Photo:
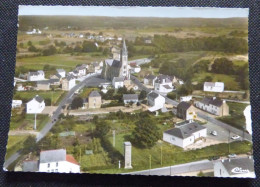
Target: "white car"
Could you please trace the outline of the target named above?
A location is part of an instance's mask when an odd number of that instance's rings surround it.
[[[228,155],[228,158],[236,158],[237,155],[235,154],[232,154]]]
[[[217,131],[211,131],[210,134],[214,136],[217,136]]]
[[[230,138],[234,140],[241,138],[239,137],[241,136],[236,135],[234,135]]]

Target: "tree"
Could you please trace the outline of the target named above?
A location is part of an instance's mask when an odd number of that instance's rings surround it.
[[[33,52],[37,52],[38,50],[35,46],[31,45],[30,47],[29,45],[28,51]]]
[[[96,126],[95,133],[97,136],[102,138],[104,136],[108,133],[111,127],[110,126],[108,123],[109,122],[103,121],[99,121],[101,122],[98,122]]]
[[[145,148],[150,148],[155,145],[156,142],[160,139],[160,135],[158,127],[155,125],[154,121],[150,118],[140,118],[140,119],[136,124],[136,126],[132,134],[133,142],[135,144],[140,147]]]
[[[142,90],[139,95],[139,100],[141,100],[145,99],[147,94],[145,90]]]
[[[31,46],[32,44],[31,40],[30,42],[29,40],[27,43],[28,46]]]
[[[74,109],[78,109],[78,108],[83,106],[83,99],[80,97],[75,97],[72,102],[71,104],[71,108]]]
[[[175,100],[177,96],[175,92],[171,92],[167,94],[167,97],[171,99]]]
[[[30,135],[24,142],[23,145],[23,149],[25,152],[29,152],[36,151],[38,147],[36,142],[36,138]]]
[[[209,82],[213,81],[213,80],[212,76],[207,76],[204,78],[204,82]]]

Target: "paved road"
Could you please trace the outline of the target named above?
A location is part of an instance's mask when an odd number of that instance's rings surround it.
[[[124,173],[124,174],[137,175],[168,175],[168,176],[191,172],[206,170],[213,169],[213,163],[217,161],[201,160],[203,161],[198,161],[184,164],[171,166],[160,168],[153,169],[149,170],[140,171],[128,173]]]
[[[150,63],[152,59],[146,58],[142,58],[144,59],[138,59],[129,61],[129,63],[135,62],[138,66],[139,65]]]
[[[252,136],[249,134],[245,132],[244,132],[241,130],[233,127],[214,118],[209,116],[202,112],[197,112],[197,116],[214,124],[215,125],[219,126],[225,129],[229,130],[233,133],[245,138],[247,140],[251,142],[252,142]]]
[[[4,168],[6,168],[20,157],[21,155],[22,150],[20,150],[18,151],[12,155],[6,160],[5,159]]]

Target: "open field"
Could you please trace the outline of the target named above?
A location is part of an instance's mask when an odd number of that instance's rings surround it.
[[[51,101],[52,99],[52,104],[55,105],[57,105],[59,100],[62,99],[59,97],[63,97],[66,92],[64,91],[53,91],[55,92],[49,91],[23,91],[19,92],[17,91],[14,96],[13,99],[23,100],[23,103],[25,103],[32,99],[33,98],[37,95],[41,96],[45,101],[47,99]],[[45,103],[46,105],[46,102]]]
[[[10,136],[9,134],[8,139],[6,154],[6,157],[4,158],[8,159],[10,156],[23,147],[23,142],[29,137],[27,136]]]

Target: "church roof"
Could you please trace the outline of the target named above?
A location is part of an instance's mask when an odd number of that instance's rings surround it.
[[[108,66],[116,67],[120,68],[121,66],[121,62],[117,60],[113,59],[107,59],[105,60],[106,64],[110,65]]]
[[[122,55],[127,55],[128,52],[127,51],[126,42],[125,44],[125,40],[124,38],[123,42]]]

